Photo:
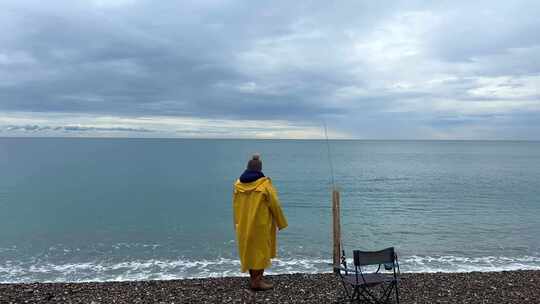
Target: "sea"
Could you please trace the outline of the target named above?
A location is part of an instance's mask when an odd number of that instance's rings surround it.
[[[294,140],[48,138],[0,138],[0,282],[74,282],[175,279],[242,275],[237,254],[232,215],[232,188],[252,153],[261,153],[263,171],[276,186],[289,227],[278,235],[278,256],[269,270],[269,274],[331,272],[332,232],[331,192],[335,184],[341,195],[342,241],[346,256],[350,258],[354,249],[377,250],[392,246],[397,249],[401,272],[456,272],[540,269],[540,141],[432,141]]]

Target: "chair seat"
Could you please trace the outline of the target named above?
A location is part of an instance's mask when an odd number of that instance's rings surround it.
[[[387,282],[391,282],[394,280],[393,276],[388,275],[379,273],[371,273],[367,274],[363,274],[363,280],[361,275],[358,275],[358,284],[357,282],[356,275],[348,275],[344,276],[344,280],[348,283],[352,285],[356,285],[363,286],[361,285],[370,286],[374,286],[383,283]]]

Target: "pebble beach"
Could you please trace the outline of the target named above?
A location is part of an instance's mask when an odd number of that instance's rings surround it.
[[[274,283],[275,287],[272,291],[254,292],[248,289],[248,277],[232,277],[157,281],[58,283],[0,284],[0,303],[86,303],[90,304],[113,303],[274,303],[333,303],[344,296],[340,282],[334,274],[294,274],[267,276],[268,280]],[[401,303],[540,303],[540,271],[507,271],[503,272],[437,273],[401,274],[400,294]]]

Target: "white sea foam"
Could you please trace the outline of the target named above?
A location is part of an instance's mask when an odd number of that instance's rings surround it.
[[[513,257],[485,256],[487,257],[467,257],[445,256],[433,257],[427,256],[423,257],[419,256],[411,256],[403,259],[401,263],[408,272],[467,272],[480,271],[478,272],[495,271],[524,270],[540,270],[540,257],[531,256]]]
[[[41,282],[72,282],[107,281],[160,280],[232,276],[242,276],[239,270],[240,263],[237,259],[218,258],[209,260],[159,260],[155,259],[126,261],[117,263],[97,262],[71,263],[58,264],[37,262],[33,263],[24,263],[7,261],[0,265],[0,283]],[[409,256],[400,259],[401,272],[456,272],[524,270],[540,270],[540,257],[534,256],[510,257],[503,257],[489,256],[485,257],[427,256]],[[331,260],[318,258],[297,258],[295,259],[276,259],[268,273],[273,274],[300,273],[313,273],[330,272]]]

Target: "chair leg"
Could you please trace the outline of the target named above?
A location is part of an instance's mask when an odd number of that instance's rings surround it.
[[[351,302],[353,301],[359,303],[363,303],[367,302],[368,303],[372,303],[372,302],[369,298],[364,295],[365,291],[365,289],[360,287],[361,286],[355,286],[355,294],[352,298],[351,296]]]
[[[345,290],[346,295],[343,297],[338,298],[334,303],[352,303],[351,296],[351,295],[345,284],[343,284],[343,287]]]
[[[395,293],[396,303],[399,304],[399,299],[397,285],[394,281],[387,286],[382,288],[382,294],[379,298],[375,298],[376,303],[383,303],[387,304],[390,303],[392,295],[393,294],[395,288]]]
[[[347,297],[350,298],[350,294],[348,289],[347,286],[343,280],[341,281]]]
[[[355,286],[353,292],[350,297],[351,304],[354,300],[356,300],[358,296],[358,290],[357,286]]]
[[[392,292],[391,286],[385,287],[387,288],[383,287],[382,289],[382,293],[379,298],[379,302],[384,303],[388,303],[389,297],[391,294],[391,290]]]
[[[395,288],[396,302],[397,304],[401,303],[399,301],[399,289],[397,281],[395,284]]]
[[[358,297],[358,301],[372,304],[377,304],[381,303],[376,296],[371,293],[366,287],[362,287],[362,292],[359,292]],[[360,297],[361,295],[362,299],[360,299]]]

